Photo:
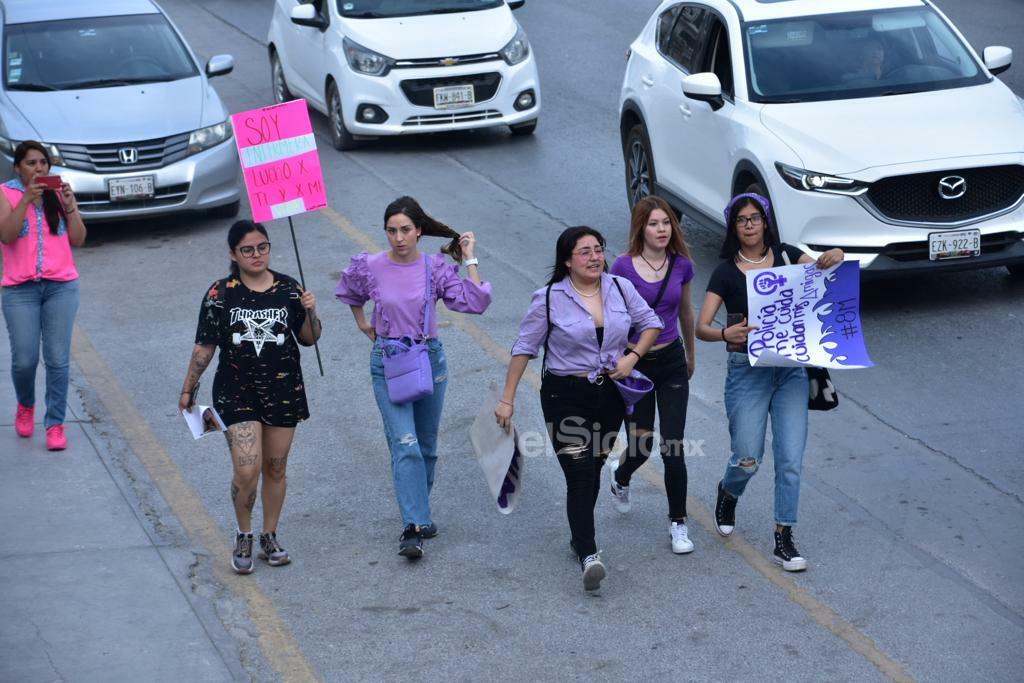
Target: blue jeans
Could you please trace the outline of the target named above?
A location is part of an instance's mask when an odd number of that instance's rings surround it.
[[[12,359],[11,374],[18,403],[29,408],[35,406],[35,377],[40,355],[40,343],[46,368],[45,415],[44,424],[46,428],[64,423],[67,401],[71,339],[75,316],[79,305],[79,280],[63,282],[42,280],[2,288],[2,309],[9,335]]]
[[[396,496],[404,525],[426,526],[432,522],[429,500],[437,458],[437,443],[448,373],[444,349],[439,339],[427,340],[435,390],[432,395],[411,403],[395,404],[389,400],[383,367],[382,341],[379,337],[371,350],[370,367],[375,397],[381,414],[392,462],[392,471]]]
[[[746,353],[729,353],[725,392],[725,404],[729,422],[732,452],[722,483],[728,494],[739,497],[763,460],[768,417],[771,416],[775,473],[774,515],[776,524],[790,526],[797,523],[802,460],[806,442],[808,418],[808,380],[804,368],[750,367]]]

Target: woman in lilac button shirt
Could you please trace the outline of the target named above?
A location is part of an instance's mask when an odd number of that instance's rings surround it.
[[[630,375],[636,363],[656,340],[662,323],[629,281],[606,274],[605,241],[599,232],[583,225],[566,229],[557,240],[554,270],[547,286],[536,291],[521,325],[511,356],[503,394],[495,411],[498,424],[510,430],[516,390],[528,363],[542,347],[545,351],[541,404],[552,444],[567,482],[566,508],[572,537],[570,542],[582,566],[584,590],[597,590],[606,572],[596,546],[593,511],[599,491],[601,469],[625,417],[625,405],[614,382]],[[641,333],[634,347],[627,348],[629,328],[633,327]]]
[[[385,231],[391,249],[371,255],[365,252],[352,257],[350,266],[343,272],[336,290],[338,300],[350,305],[357,326],[373,343],[370,359],[371,377],[391,456],[394,486],[404,528],[399,541],[399,553],[413,560],[423,555],[422,539],[436,536],[437,528],[432,519],[429,501],[437,458],[437,440],[448,374],[445,352],[438,338],[435,309],[439,298],[452,311],[482,314],[491,303],[491,286],[480,279],[477,260],[474,256],[475,238],[472,232],[458,233],[426,214],[412,197],[401,197],[387,206],[384,217]],[[427,329],[426,339],[434,382],[433,394],[412,403],[396,404],[389,399],[383,368],[383,340],[405,338],[422,339],[424,324]],[[418,241],[422,235],[453,238],[440,254],[425,255],[418,251]],[[371,299],[374,303],[372,318],[367,322],[363,307]],[[457,272],[459,260],[467,267],[468,277],[462,279]],[[425,259],[430,259],[431,281],[427,291]],[[425,292],[429,296],[428,319],[423,321]],[[448,254],[456,263],[446,263],[444,254]]]
[[[638,402],[629,421],[626,457],[616,469],[614,460],[609,463],[613,470],[611,489],[616,509],[623,513],[630,510],[629,487],[632,475],[649,457],[653,449],[656,407],[659,418],[660,451],[664,466],[664,478],[669,510],[669,536],[673,553],[680,554],[692,552],[693,544],[688,537],[686,522],[687,475],[683,443],[689,391],[689,380],[694,370],[695,325],[689,285],[694,275],[694,268],[676,215],[664,200],[655,196],[647,196],[634,205],[631,221],[628,252],[616,259],[611,269],[612,273],[630,280],[647,303],[653,307],[663,323],[663,328],[654,345],[637,365],[637,370],[654,381],[655,389]],[[639,335],[634,335],[630,341],[635,344]]]

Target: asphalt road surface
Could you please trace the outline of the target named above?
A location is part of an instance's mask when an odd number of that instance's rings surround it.
[[[837,373],[841,409],[812,415],[797,539],[811,566],[803,575],[785,575],[771,563],[771,456],[739,505],[737,534],[723,543],[708,517],[729,447],[723,407],[724,355],[719,345],[699,343],[686,437],[703,442],[689,456],[691,555],[670,554],[659,463],[648,464],[635,482],[633,512],[619,516],[604,490],[597,506],[598,539],[610,572],[598,595],[586,595],[568,550],[562,473],[552,456],[530,458],[518,510],[506,517],[497,512],[471,453],[467,432],[490,383],[503,380],[503,360],[531,295],[549,271],[555,236],[568,225],[589,224],[603,230],[616,253],[624,247],[628,218],[617,129],[617,101],[627,47],[657,3],[596,0],[529,1],[516,15],[529,34],[541,71],[545,107],[535,136],[512,140],[505,129],[382,141],[345,155],[330,148],[324,118],[314,115],[331,210],[295,218],[307,284],[319,297],[325,377],[319,377],[312,352],[303,357],[313,418],[298,428],[280,537],[296,560],[289,566],[231,580],[251,583],[276,606],[277,617],[248,613],[237,589],[215,582],[211,567],[230,558],[197,554],[194,584],[239,643],[243,664],[256,680],[274,680],[275,647],[288,639],[262,637],[281,625],[322,679],[539,680],[1020,680],[1024,637],[1024,493],[1021,343],[1024,339],[1023,285],[998,269],[865,284],[862,322],[875,369]],[[400,523],[390,484],[389,461],[369,382],[367,341],[331,293],[351,254],[385,243],[381,222],[385,204],[403,193],[417,197],[429,212],[457,229],[477,232],[482,275],[493,283],[496,300],[484,317],[444,316],[442,332],[451,370],[433,511],[442,532],[415,566],[395,555]],[[231,467],[223,441],[191,441],[176,412],[177,395],[190,351],[201,297],[210,283],[227,272],[226,221],[186,216],[167,220],[91,227],[89,244],[78,252],[83,294],[78,324],[157,439],[148,447],[168,452],[226,539],[235,525],[227,495]],[[272,102],[265,43],[271,0],[164,0],[163,4],[201,57],[233,53],[236,71],[214,82],[231,112]],[[1015,49],[1018,62],[1003,78],[1024,94],[1024,13],[1018,0],[940,1],[974,45],[1003,44]],[[131,439],[79,372],[74,379],[91,414],[102,424],[113,465],[132,471]],[[721,235],[691,227],[687,234],[697,266],[695,305],[715,264]],[[516,404],[520,430],[542,428],[536,387],[524,381]],[[275,269],[298,275],[286,224],[271,225]],[[153,515],[168,514],[152,487],[137,483],[133,492]]]

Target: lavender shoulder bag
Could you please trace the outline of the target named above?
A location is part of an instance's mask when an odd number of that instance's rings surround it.
[[[428,254],[425,258],[426,267],[425,294],[422,335],[418,341],[405,337],[386,341],[382,344],[384,373],[389,399],[396,405],[415,401],[433,394],[433,377],[427,344],[429,306],[432,302],[432,276],[430,258]]]

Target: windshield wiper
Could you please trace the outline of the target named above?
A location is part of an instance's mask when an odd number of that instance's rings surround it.
[[[34,83],[19,83],[15,84],[8,84],[7,89],[10,90],[27,91],[44,92],[55,91],[59,89],[49,85]]]
[[[473,11],[466,8],[453,8],[436,8],[428,10],[425,14],[438,14],[457,13],[461,13],[469,11]]]
[[[158,82],[166,82],[175,79],[172,77],[150,77],[148,78],[105,78],[71,83],[63,85],[63,89],[88,89],[106,87],[112,87],[143,84]]]
[[[348,13],[342,14],[346,18],[384,18],[387,16],[376,12],[368,11],[353,13]]]

